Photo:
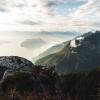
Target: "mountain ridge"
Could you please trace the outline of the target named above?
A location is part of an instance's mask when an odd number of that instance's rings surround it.
[[[53,54],[42,58],[38,60],[37,60],[35,64],[46,65],[55,65],[57,70],[62,73],[63,72],[67,72],[69,73],[74,72],[78,72],[91,70],[100,65],[99,61],[100,57],[100,51],[99,53],[100,47],[100,32],[98,31],[94,32],[96,33],[89,32],[85,34],[79,36],[69,41],[69,42],[60,52],[56,53]]]
[[[64,48],[64,47],[67,43],[68,42],[65,42],[58,44],[51,47],[46,50],[37,56],[38,57],[32,58],[34,62],[37,60],[49,55],[51,55],[51,54],[59,52],[60,50]]]

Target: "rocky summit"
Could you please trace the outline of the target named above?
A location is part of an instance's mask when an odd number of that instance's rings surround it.
[[[3,75],[6,76],[9,74],[9,75],[13,75],[11,74],[17,71],[26,72],[31,72],[32,71],[34,66],[31,61],[28,60],[24,58],[16,56],[1,56],[0,59],[0,73],[1,79]]]

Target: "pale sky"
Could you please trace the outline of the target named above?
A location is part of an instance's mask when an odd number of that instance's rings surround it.
[[[99,29],[100,23],[100,12],[99,14],[100,6],[100,0],[0,0],[0,31],[39,31],[43,31],[41,30],[48,31],[83,31],[87,31]]]
[[[29,59],[32,57],[30,56],[34,57],[47,48],[53,45],[64,41],[70,39],[75,36],[88,31],[99,30],[100,30],[100,0],[0,0],[0,46],[1,52],[0,50],[0,55],[16,55],[28,58]],[[35,48],[31,49],[23,47],[20,46],[21,43],[28,39],[33,39],[37,40],[39,37],[47,43],[40,47],[42,48]],[[62,32],[76,32],[75,34],[69,33],[63,34]],[[54,35],[53,36],[53,32],[56,32]],[[59,32],[61,33],[57,34],[57,32]],[[45,32],[45,34],[42,33]]]

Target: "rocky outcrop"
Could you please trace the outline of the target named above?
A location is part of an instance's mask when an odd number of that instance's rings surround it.
[[[1,77],[0,78],[4,80],[5,78],[6,77],[10,75],[10,76],[14,74],[14,72],[32,72],[34,67],[34,66],[31,61],[29,61],[26,59],[21,57],[15,56],[4,56],[0,57],[0,75]]]

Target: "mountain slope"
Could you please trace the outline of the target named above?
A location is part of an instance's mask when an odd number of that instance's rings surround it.
[[[69,42],[63,42],[63,43],[55,45],[56,46],[53,46],[45,51],[35,58],[33,58],[33,61],[35,61],[44,57],[58,52],[64,48],[64,46]]]
[[[60,72],[65,72],[63,73],[68,72],[68,73],[73,72],[78,72],[91,70],[95,68],[100,65],[100,60],[99,62],[100,58],[100,32],[98,31],[94,32],[96,33],[89,32],[83,35],[77,37],[70,41],[69,42],[60,52],[56,53],[53,54],[42,58],[36,61],[36,64],[47,65],[56,65],[56,69]]]

